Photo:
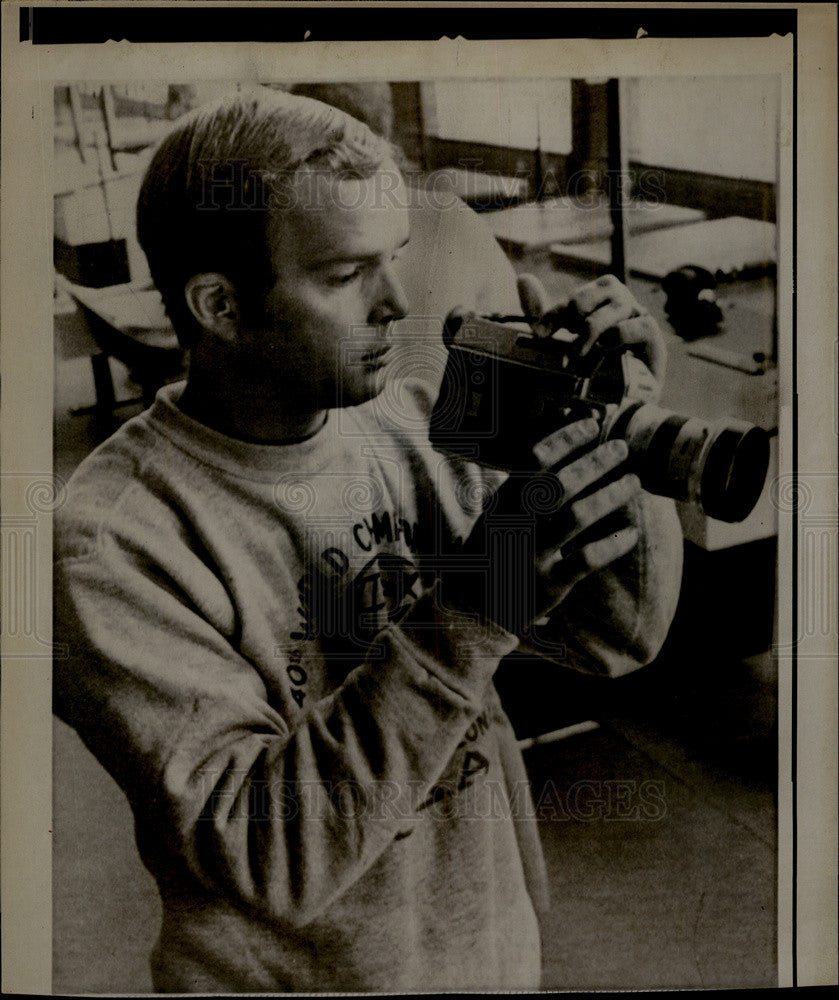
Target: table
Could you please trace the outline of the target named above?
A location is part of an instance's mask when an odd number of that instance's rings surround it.
[[[586,195],[578,197],[562,197],[527,203],[495,211],[483,213],[495,236],[507,252],[520,257],[524,252],[549,248],[553,243],[570,244],[587,244],[605,238],[607,242],[612,230],[608,199],[595,195]],[[633,201],[626,207],[627,225],[631,234],[677,226],[704,219],[706,214],[700,210],[662,203]]]
[[[630,274],[660,280],[671,271],[688,264],[703,267],[720,278],[769,268],[776,260],[776,232],[774,223],[732,216],[713,220],[699,221],[662,231],[642,231],[636,228],[633,238],[626,249],[627,267]],[[551,258],[557,268],[581,260],[607,268],[611,260],[611,247],[608,239],[600,239],[589,243],[569,245],[567,241],[550,245]]]

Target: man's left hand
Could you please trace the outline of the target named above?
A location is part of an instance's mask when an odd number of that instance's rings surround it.
[[[596,342],[628,345],[646,365],[661,386],[663,382],[666,364],[666,349],[663,337],[655,320],[639,304],[627,287],[612,275],[605,275],[579,287],[566,305],[545,310],[545,291],[536,279],[526,275],[519,279],[518,288],[523,307],[528,314],[542,317],[533,329],[536,336],[548,337],[561,325],[566,326],[569,321],[569,309],[576,326],[586,329],[577,346],[583,357]]]

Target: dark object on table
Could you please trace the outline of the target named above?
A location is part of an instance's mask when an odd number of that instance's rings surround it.
[[[723,316],[715,295],[717,281],[710,271],[697,265],[685,265],[665,275],[662,281],[662,287],[667,296],[665,310],[676,334],[685,340],[693,340],[718,333]]]

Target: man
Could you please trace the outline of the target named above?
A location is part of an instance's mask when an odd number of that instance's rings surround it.
[[[151,409],[127,424],[80,466],[56,523],[56,625],[70,657],[56,664],[56,707],[123,788],[134,810],[139,850],[159,885],[164,917],[152,964],[156,990],[186,992],[536,988],[541,974],[536,910],[545,902],[544,876],[522,759],[492,683],[493,671],[533,620],[554,611],[575,664],[619,673],[651,658],[665,635],[679,583],[673,505],[641,494],[621,443],[597,446],[597,427],[589,420],[563,427],[535,448],[539,486],[551,485],[561,501],[535,524],[520,483],[432,451],[427,439],[429,391],[418,386],[383,393],[393,358],[389,331],[408,308],[394,266],[410,234],[403,192],[389,146],[357,121],[314,100],[266,92],[234,97],[188,116],[163,143],[149,167],[138,204],[138,233],[172,322],[191,353],[187,385],[163,388]],[[621,285],[587,285],[574,300],[592,338],[609,329],[653,352],[655,334]],[[499,518],[525,523],[530,540],[481,560]]]

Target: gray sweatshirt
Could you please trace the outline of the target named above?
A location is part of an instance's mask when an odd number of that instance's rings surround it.
[[[427,440],[428,395],[421,390],[401,393],[399,414],[380,402],[331,412],[322,430],[303,442],[282,446],[255,445],[227,438],[190,419],[176,405],[179,387],[166,387],[150,410],[131,421],[81,464],[56,519],[56,630],[69,655],[55,663],[55,707],[122,787],[134,810],[139,851],[160,886],[164,918],[152,961],[155,989],[180,992],[533,989],[540,983],[537,911],[546,904],[543,864],[524,765],[491,681],[499,660],[517,645],[513,636],[441,607],[424,557],[457,548],[500,476],[433,452]],[[679,570],[670,509],[657,508],[648,517],[648,546],[615,570],[576,588],[566,603],[570,648],[582,666],[621,673],[643,661],[642,636],[664,636],[676,597],[666,596]]]

